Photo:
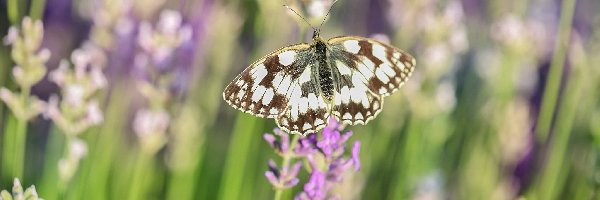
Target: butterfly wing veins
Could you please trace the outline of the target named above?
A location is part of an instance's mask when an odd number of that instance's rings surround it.
[[[282,48],[267,55],[251,65],[235,78],[226,88],[223,94],[225,100],[236,109],[261,117],[276,118],[277,125],[286,132],[304,134],[314,133],[327,125],[327,120],[331,114],[338,120],[351,125],[367,123],[379,113],[383,105],[383,97],[388,96],[396,91],[406,80],[411,74],[416,63],[415,59],[405,52],[388,45],[372,39],[352,36],[347,36],[332,38],[325,43],[316,35],[313,44],[298,44]]]

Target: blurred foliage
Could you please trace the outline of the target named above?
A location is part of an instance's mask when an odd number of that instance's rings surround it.
[[[76,164],[59,164],[74,153],[74,140],[65,125],[52,121],[52,117],[34,116],[25,118],[14,109],[16,103],[4,100],[0,105],[0,168],[0,189],[9,189],[21,179],[26,185],[36,185],[41,197],[48,199],[265,199],[274,198],[275,190],[265,176],[269,159],[279,158],[262,136],[277,126],[272,119],[257,118],[233,109],[222,100],[222,89],[248,65],[279,47],[309,41],[311,29],[301,18],[281,5],[285,3],[296,10],[316,27],[333,0],[133,0],[30,1],[0,0],[0,34],[6,43],[26,35],[33,35],[34,43],[0,47],[0,86],[4,92],[49,102],[53,93],[62,97],[61,108],[70,109],[68,87],[54,82],[46,75],[40,83],[41,75],[58,68],[62,59],[78,64],[72,53],[91,46],[104,59],[92,61],[106,76],[106,87],[94,94],[103,117],[99,124],[77,132],[77,143],[86,147],[84,153],[79,152]],[[600,68],[594,67],[600,60],[600,2],[592,0],[536,1],[424,0],[339,0],[332,8],[329,20],[323,25],[321,36],[327,38],[343,35],[356,35],[375,38],[407,51],[417,59],[416,71],[398,92],[386,98],[383,111],[369,125],[344,127],[354,133],[350,140],[361,142],[361,171],[347,176],[331,190],[344,199],[600,199]],[[298,177],[301,184],[281,192],[282,199],[292,199],[309,179],[309,174],[301,172]],[[24,83],[19,78],[19,69],[28,67],[27,63],[36,65],[35,81]],[[24,59],[13,52],[24,52],[41,58],[33,60]],[[69,169],[69,181],[61,180],[65,166]],[[92,83],[95,75],[80,75]],[[35,189],[27,189],[24,194],[36,194]],[[3,191],[1,198],[8,199],[10,193]],[[22,143],[10,142],[22,136]],[[25,31],[33,27],[41,31]],[[79,76],[75,70],[69,76]]]

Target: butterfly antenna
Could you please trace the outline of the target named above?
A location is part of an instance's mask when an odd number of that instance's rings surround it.
[[[338,0],[334,0],[334,1],[327,12],[327,13],[323,19],[320,25],[319,24],[319,29],[317,30],[320,30],[322,26],[325,22],[327,18],[330,13],[331,10],[335,4]]]
[[[307,19],[306,21],[306,18],[305,18],[293,9],[287,5],[286,4],[282,5],[287,8],[293,12],[302,19],[314,30],[316,30],[316,28],[309,23]]]

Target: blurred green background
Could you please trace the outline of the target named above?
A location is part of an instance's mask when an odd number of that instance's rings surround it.
[[[272,119],[257,118],[234,109],[221,100],[224,87],[249,64],[277,48],[309,40],[312,32],[305,23],[281,4],[288,4],[314,24],[318,24],[331,4],[331,0],[77,0],[0,0],[0,35],[7,36],[0,48],[0,95],[0,189],[11,190],[14,178],[19,178],[24,187],[35,185],[38,195],[45,199],[272,199],[275,191],[264,176],[269,158],[279,159],[262,137],[263,133],[272,133],[276,125]],[[361,171],[346,176],[332,191],[344,199],[600,199],[600,69],[594,63],[600,63],[600,1],[594,0],[338,0],[320,34],[324,39],[342,35],[354,35],[379,39],[412,54],[417,60],[416,72],[399,91],[385,99],[384,110],[366,126],[349,126],[344,129],[353,132],[352,141],[361,141]],[[284,199],[292,199],[309,177],[301,172],[299,185],[284,192]]]

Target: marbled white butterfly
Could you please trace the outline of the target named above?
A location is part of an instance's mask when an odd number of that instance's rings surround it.
[[[274,118],[281,129],[289,133],[299,133],[305,135],[316,132],[326,126],[330,116],[346,124],[366,124],[381,111],[383,104],[383,98],[395,92],[407,79],[411,74],[416,64],[415,58],[403,51],[373,39],[353,36],[345,36],[333,38],[326,41],[319,36],[319,29],[314,29],[313,40],[311,44],[302,43],[282,48],[269,54],[250,65],[227,86],[223,94],[224,99],[233,107],[242,111],[259,117]]]

